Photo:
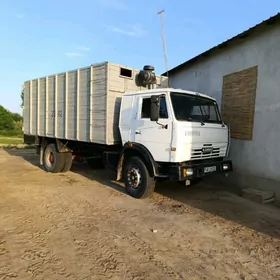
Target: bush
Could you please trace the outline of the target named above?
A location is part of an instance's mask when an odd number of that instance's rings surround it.
[[[22,126],[23,119],[21,115],[17,113],[13,113],[6,109],[2,106],[0,104],[0,136],[9,137],[23,137]]]
[[[10,131],[4,130],[0,130],[0,136],[9,137],[17,137],[19,138],[23,137],[23,132],[20,130],[8,130]]]

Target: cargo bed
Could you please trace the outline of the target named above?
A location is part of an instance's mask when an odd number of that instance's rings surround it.
[[[23,129],[26,136],[30,135],[86,142],[90,142],[100,144],[112,145],[121,143],[121,138],[119,133],[118,124],[119,112],[121,97],[125,91],[137,91],[145,88],[138,87],[135,82],[135,78],[140,70],[127,67],[109,62],[94,64],[87,67],[66,72],[56,74],[24,82],[24,103],[23,114],[24,118]],[[167,79],[167,77],[157,76],[158,85]]]

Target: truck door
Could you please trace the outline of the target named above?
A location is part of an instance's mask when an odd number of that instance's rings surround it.
[[[171,157],[172,124],[170,109],[165,95],[160,98],[160,117],[158,123],[150,121],[150,96],[139,96],[137,104],[138,104],[138,110],[133,131],[135,135],[134,140],[136,143],[140,143],[148,149],[154,158],[155,161],[169,162]],[[162,125],[166,126],[168,128],[163,128]]]

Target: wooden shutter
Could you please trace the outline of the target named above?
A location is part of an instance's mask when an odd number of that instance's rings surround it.
[[[253,134],[254,118],[255,108],[255,104],[257,81],[258,67],[254,66],[235,73],[228,74],[223,77],[222,102],[222,107],[221,109],[223,118],[226,124],[230,126],[231,132],[231,137],[237,139],[248,140],[252,140]]]

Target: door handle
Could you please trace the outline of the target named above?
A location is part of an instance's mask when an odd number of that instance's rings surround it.
[[[136,129],[135,134],[141,134],[141,131],[137,130]]]

